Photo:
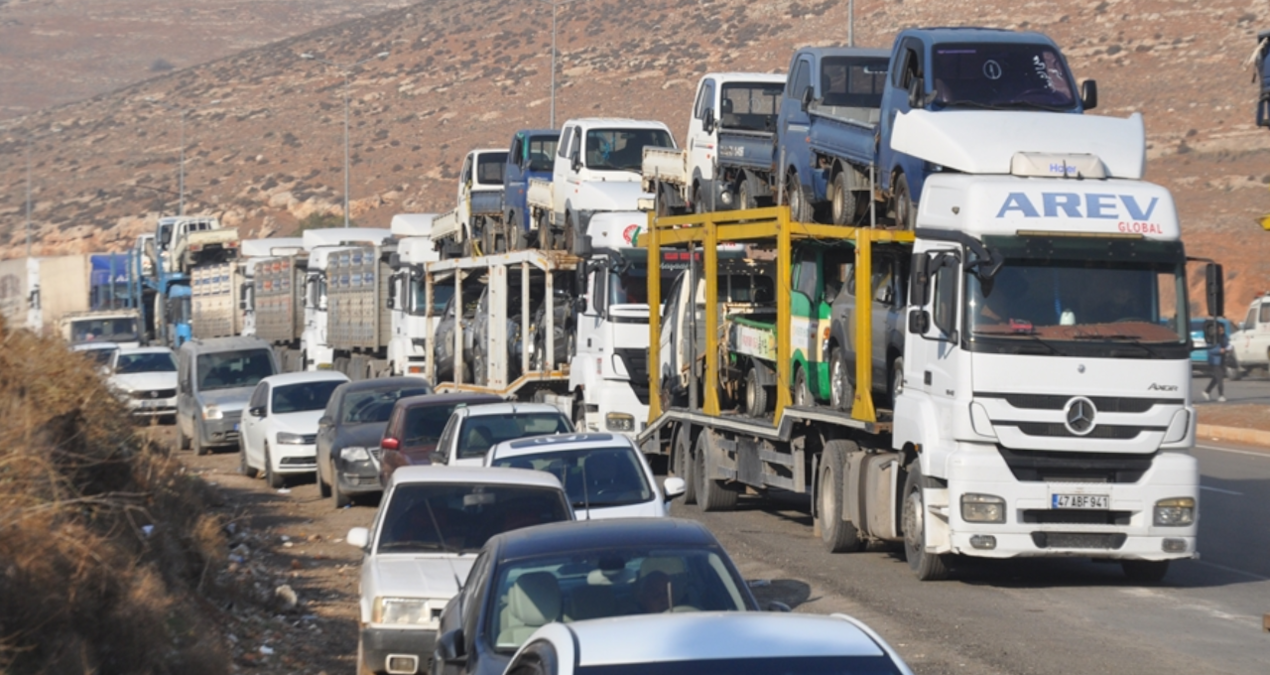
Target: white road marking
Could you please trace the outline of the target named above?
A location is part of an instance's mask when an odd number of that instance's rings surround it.
[[[1216,492],[1229,495],[1238,496],[1243,496],[1243,493],[1219,488],[1212,487],[1201,485],[1200,488],[1202,490]]]
[[[1268,459],[1270,459],[1270,453],[1264,452],[1255,452],[1222,447],[1197,444],[1195,447],[1204,449],[1224,452]]]

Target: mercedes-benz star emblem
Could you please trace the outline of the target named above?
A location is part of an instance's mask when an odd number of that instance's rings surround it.
[[[1094,428],[1097,411],[1092,401],[1084,397],[1075,397],[1069,401],[1065,410],[1065,426],[1073,435],[1084,436],[1091,432]]]

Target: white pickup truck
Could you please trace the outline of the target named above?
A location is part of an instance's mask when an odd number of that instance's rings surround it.
[[[371,528],[352,528],[346,542],[365,551],[360,578],[358,672],[423,673],[433,652],[441,611],[461,587],[486,540],[496,534],[529,526],[575,519],[559,479],[549,472],[506,468],[415,466],[395,469]]]
[[[504,178],[508,150],[504,149],[478,149],[469,152],[465,158],[460,174],[456,208],[437,217],[432,222],[431,235],[441,248],[444,257],[469,257],[494,248],[494,223],[502,218]]]
[[[1270,373],[1270,292],[1253,300],[1242,323],[1238,324],[1236,332],[1229,337],[1235,360],[1234,372],[1237,378],[1254,368],[1261,368]]]

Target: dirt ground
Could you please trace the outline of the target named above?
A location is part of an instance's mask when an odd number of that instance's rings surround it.
[[[1270,406],[1255,404],[1230,404],[1222,405],[1197,406],[1199,424],[1256,429],[1264,431],[1270,431]]]

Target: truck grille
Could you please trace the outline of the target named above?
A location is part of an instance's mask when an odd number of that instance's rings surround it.
[[[1069,524],[1092,525],[1110,525],[1125,526],[1130,525],[1132,512],[1126,511],[1108,511],[1069,509],[1037,509],[1022,511],[1022,522],[1026,524]]]
[[[1099,412],[1134,413],[1145,413],[1156,405],[1181,405],[1185,402],[1181,399],[1171,399],[1091,396],[1089,398]],[[1062,410],[1074,396],[1067,395],[1012,394],[977,392],[973,395],[977,398],[991,398],[1002,399],[1015,408],[1037,410]]]
[[[648,405],[650,398],[650,392],[647,382],[648,351],[644,348],[615,348],[614,353],[622,361],[625,368],[630,377],[630,385],[642,405]]]
[[[1164,427],[1098,425],[1089,433],[1081,436],[1071,433],[1063,423],[1043,423],[1002,421],[994,423],[1000,426],[1016,426],[1021,433],[1029,436],[1044,437],[1092,438],[1097,439],[1127,440],[1135,438],[1143,432],[1154,431],[1165,431]]]
[[[1015,451],[998,445],[998,451],[1017,480],[1025,482],[1046,482],[1050,481],[1090,483],[1136,483],[1151,466],[1154,454],[1097,453],[1046,451]]]
[[[1122,533],[1075,533],[1053,532],[1033,532],[1031,536],[1034,543],[1038,548],[1047,549],[1090,549],[1113,550],[1121,548],[1127,539],[1127,535]]]

